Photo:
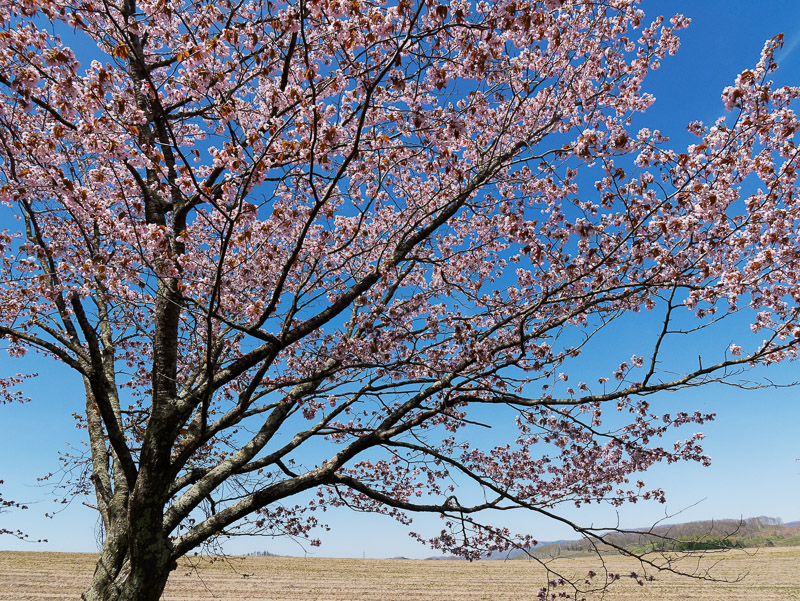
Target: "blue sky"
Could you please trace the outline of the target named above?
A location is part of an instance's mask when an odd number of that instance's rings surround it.
[[[664,488],[668,494],[667,507],[651,503],[619,508],[619,522],[628,528],[647,525],[669,513],[683,512],[670,521],[744,517],[766,515],[791,520],[800,519],[800,387],[745,391],[731,387],[715,386],[662,395],[652,400],[656,411],[696,410],[718,413],[716,421],[701,428],[707,436],[704,446],[714,463],[708,468],[685,464],[658,466],[647,473],[647,484]],[[719,94],[743,70],[755,64],[765,40],[782,31],[786,36],[786,46],[778,56],[781,67],[774,79],[779,83],[800,84],[800,2],[789,0],[646,0],[643,5],[649,16],[682,12],[694,20],[691,27],[681,33],[682,47],[677,56],[668,58],[646,84],[658,100],[640,122],[670,135],[676,145],[691,142],[682,127],[695,118],[709,123],[724,112]],[[37,361],[36,356],[14,361],[1,354],[0,374],[37,371],[41,377],[25,384],[25,391],[33,400],[27,405],[0,406],[0,476],[3,496],[28,503],[30,510],[0,513],[0,527],[25,529],[34,538],[48,538],[49,544],[21,543],[9,537],[0,537],[0,549],[95,551],[95,513],[76,502],[65,508],[52,501],[49,489],[38,485],[36,478],[59,469],[58,452],[79,446],[81,437],[70,414],[82,409],[81,383],[67,368]],[[382,557],[400,555],[420,558],[434,554],[408,538],[405,528],[387,518],[336,511],[325,515],[333,531],[322,536],[323,547],[307,550],[322,556]],[[305,551],[292,541],[239,539],[225,547],[232,553],[260,550],[299,555]],[[529,530],[542,541],[571,536],[565,528],[521,514],[511,519],[514,525]],[[616,523],[617,515],[608,509],[592,507],[566,511],[566,516],[585,524]],[[797,362],[754,373],[780,383],[800,380]],[[413,530],[435,532],[439,527],[437,519],[416,519]],[[616,331],[615,344],[623,349],[638,333]],[[42,514],[63,509],[54,519],[46,519]]]

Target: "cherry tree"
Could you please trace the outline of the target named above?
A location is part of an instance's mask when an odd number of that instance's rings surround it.
[[[646,74],[677,49],[686,17],[646,19],[636,0],[501,0],[493,2],[307,0],[13,0],[0,8],[0,200],[4,207],[0,332],[14,357],[32,350],[70,367],[85,387],[79,417],[89,449],[72,485],[76,494],[91,492],[105,532],[97,567],[85,600],[158,600],[177,558],[221,536],[250,533],[314,538],[323,508],[341,506],[387,514],[407,524],[415,513],[432,512],[444,520],[442,532],[414,535],[437,549],[469,558],[534,543],[530,533],[512,531],[494,518],[513,508],[568,522],[580,535],[601,540],[604,532],[567,521],[561,506],[664,498],[637,475],[657,462],[706,461],[698,433],[681,442],[659,441],[680,425],[704,422],[708,414],[652,411],[647,399],[656,392],[732,379],[746,367],[796,357],[800,289],[794,102],[800,90],[770,83],[780,37],[768,42],[756,67],[743,72],[722,96],[727,115],[710,125],[689,124],[697,143],[674,151],[659,132],[632,126],[654,99],[641,88]],[[591,380],[581,373],[581,357],[603,343],[601,330],[637,313],[661,325]],[[696,339],[736,314],[729,335],[702,364],[683,361],[664,350]],[[13,400],[14,376],[3,381],[4,400]],[[752,332],[732,328],[752,314]]]

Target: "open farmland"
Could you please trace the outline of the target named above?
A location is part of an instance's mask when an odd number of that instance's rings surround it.
[[[456,561],[381,560],[266,557],[234,557],[221,561],[185,559],[171,576],[163,600],[168,601],[191,601],[209,599],[236,601],[386,600],[419,601],[534,600],[543,576],[541,568],[529,561],[487,561],[472,563]],[[730,580],[746,575],[740,582],[700,582],[663,573],[642,588],[625,575],[642,569],[634,562],[617,558],[605,558],[608,568],[625,576],[605,596],[606,601],[682,600],[729,601],[800,601],[800,547],[764,549],[754,553],[737,550],[705,557],[700,562],[702,569],[715,564],[713,575]],[[0,552],[0,601],[78,600],[92,573],[94,556],[90,554]],[[598,558],[581,557],[559,560],[552,565],[567,574],[583,574],[600,566]]]

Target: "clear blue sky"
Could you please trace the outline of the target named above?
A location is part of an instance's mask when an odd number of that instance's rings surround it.
[[[707,436],[704,447],[714,462],[710,468],[684,464],[658,467],[647,473],[647,485],[664,487],[668,494],[667,512],[685,511],[671,521],[765,515],[791,520],[800,519],[800,389],[745,391],[727,387],[709,387],[660,396],[652,403],[657,411],[698,410],[718,413],[717,421],[701,428]],[[723,112],[719,94],[744,69],[754,65],[765,40],[780,32],[786,33],[786,46],[779,56],[781,68],[774,78],[781,83],[800,84],[800,2],[793,0],[645,0],[644,7],[649,16],[682,12],[693,19],[691,28],[682,32],[683,45],[677,56],[668,58],[649,79],[647,87],[658,99],[642,122],[671,136],[676,143],[689,141],[682,131],[685,124],[694,119],[710,122]],[[0,479],[4,479],[3,496],[28,503],[31,509],[0,514],[0,527],[25,529],[34,538],[49,538],[49,544],[20,543],[9,537],[0,537],[0,549],[30,549],[64,551],[95,551],[95,513],[75,502],[50,521],[42,515],[57,508],[47,488],[38,487],[36,478],[59,468],[58,452],[79,446],[81,432],[75,429],[71,413],[82,410],[81,384],[69,370],[30,357],[20,362],[1,355],[0,374],[36,371],[42,376],[24,386],[31,404],[0,407]],[[384,517],[330,511],[326,517],[333,530],[322,536],[323,547],[310,550],[316,555],[382,557],[400,555],[420,558],[434,554],[408,538],[405,528]],[[665,506],[642,504],[619,508],[620,524],[629,527],[645,526],[664,516]],[[276,553],[302,554],[304,550],[290,540],[237,540],[225,547],[231,553],[266,549]],[[514,521],[518,527],[526,527],[542,541],[570,537],[569,530],[520,514]],[[568,516],[584,523],[614,523],[617,517],[606,509],[588,508],[566,512]],[[800,379],[797,362],[757,373],[782,383]],[[413,530],[434,532],[440,528],[436,519],[416,519]],[[624,347],[626,336],[617,334],[615,344]]]

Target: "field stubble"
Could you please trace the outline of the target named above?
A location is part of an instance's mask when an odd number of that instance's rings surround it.
[[[207,558],[185,558],[170,578],[163,601],[196,601],[210,599],[225,601],[378,601],[512,601],[534,599],[544,577],[543,570],[531,561],[486,561],[480,562],[267,557],[232,557],[212,562]],[[628,576],[632,571],[642,573],[638,563],[618,557],[604,557],[607,570],[622,574],[621,582],[614,583],[604,597],[605,601],[752,601],[800,601],[800,546],[743,551],[737,550],[695,559],[701,569],[713,566],[713,574],[718,578],[733,580],[745,575],[739,582],[718,582],[698,581],[666,573],[656,573],[656,580],[641,587]],[[0,552],[0,601],[78,600],[93,572],[95,556],[90,554],[19,552]],[[602,565],[597,557],[560,558],[550,565],[568,575],[584,575],[590,570],[600,571]],[[683,563],[684,569],[691,569],[691,564]]]

